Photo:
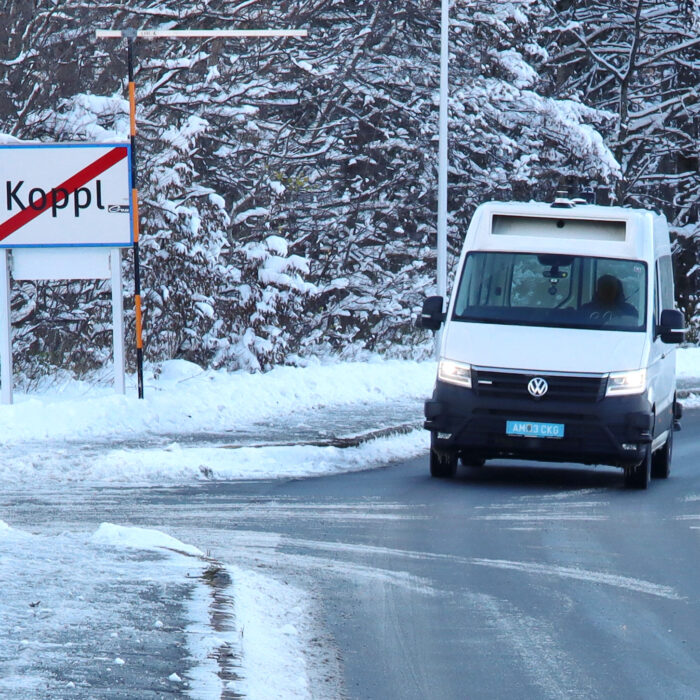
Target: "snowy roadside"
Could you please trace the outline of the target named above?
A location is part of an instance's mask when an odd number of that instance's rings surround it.
[[[108,483],[114,485],[170,485],[208,479],[254,479],[316,475],[361,469],[416,455],[425,450],[426,438],[420,429],[406,433],[405,427],[420,426],[423,399],[431,392],[436,364],[394,360],[365,362],[314,364],[301,368],[281,367],[260,375],[205,370],[185,361],[166,362],[147,375],[144,401],[139,401],[132,386],[125,397],[114,395],[109,387],[73,381],[48,383],[29,394],[18,394],[14,406],[0,406],[0,446],[5,456],[0,464],[0,482],[10,482],[15,486],[51,482]],[[361,434],[394,426],[403,426],[405,434],[391,435],[347,449],[310,443]]]
[[[323,443],[342,436],[361,435],[377,428],[420,423],[423,398],[431,391],[435,364],[377,360],[368,362],[318,364],[303,368],[279,368],[263,375],[207,371],[186,362],[168,362],[147,376],[145,401],[138,400],[132,383],[127,396],[115,396],[109,387],[97,383],[48,381],[27,394],[17,394],[14,406],[0,406],[0,484],[6,497],[0,516],[0,620],[0,696],[88,698],[108,697],[114,688],[144,699],[171,694],[193,698],[278,697],[297,699],[340,697],[340,675],[332,644],[324,642],[310,593],[259,572],[216,560],[160,531],[90,522],[90,498],[104,486],[170,486],[214,479],[255,479],[322,474],[367,468],[426,451],[423,430],[391,435],[343,449]],[[85,529],[65,531],[44,507],[62,498],[68,485],[77,487],[87,507]],[[40,520],[33,519],[21,505],[26,500],[39,503]]]
[[[126,396],[115,396],[108,386],[75,381],[49,381],[28,394],[19,394],[13,406],[0,406],[0,446],[4,454],[0,466],[0,481],[18,486],[60,482],[121,485],[169,485],[216,479],[294,478],[364,469],[425,453],[428,439],[420,428],[423,400],[431,393],[436,363],[375,359],[366,362],[316,363],[303,368],[282,367],[257,375],[206,370],[185,361],[168,361],[147,373],[144,400],[139,402],[131,385]],[[678,351],[678,388],[687,408],[700,406],[700,348],[689,348]],[[400,431],[350,447],[333,446],[332,440],[400,426]]]
[[[117,696],[146,698],[185,694],[192,698],[254,697],[317,698],[313,671],[304,661],[323,662],[323,650],[311,656],[307,649],[315,632],[307,593],[256,573],[214,561],[199,550],[156,530],[103,524],[92,533],[35,534],[12,528],[0,519],[0,587],[2,591],[0,638],[0,696],[20,700],[40,697],[88,699]],[[337,689],[332,682],[325,697],[333,697]]]
[[[318,614],[311,593],[235,562],[216,561],[202,551],[209,545],[198,541],[199,550],[160,531],[87,521],[76,532],[57,528],[50,511],[41,523],[28,518],[20,529],[13,526],[23,512],[12,508],[26,495],[43,507],[75,483],[89,505],[93,486],[177,485],[215,479],[256,479],[328,474],[368,468],[427,453],[426,433],[421,429],[380,437],[345,448],[312,443],[388,426],[420,424],[423,400],[433,388],[434,362],[376,361],[277,369],[263,375],[205,371],[186,362],[168,362],[147,378],[145,401],[138,401],[132,386],[128,397],[115,396],[108,387],[77,382],[50,383],[18,398],[14,406],[0,406],[0,483],[8,499],[0,513],[0,695],[21,699],[41,696],[78,698],[110,697],[115,688],[144,699],[173,694],[194,698],[281,697],[296,699],[340,697],[341,673],[335,669],[333,644],[319,638]],[[700,347],[679,352],[679,387],[700,388]],[[700,390],[685,399],[686,406],[700,407]]]

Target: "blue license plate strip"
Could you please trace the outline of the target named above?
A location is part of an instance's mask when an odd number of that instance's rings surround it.
[[[565,433],[565,424],[521,421],[507,421],[506,426],[506,434],[510,436],[518,436],[525,437],[559,439],[563,438]]]

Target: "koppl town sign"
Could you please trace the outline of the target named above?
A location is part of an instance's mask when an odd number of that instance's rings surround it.
[[[129,146],[125,144],[24,144],[0,146],[0,248],[55,246],[94,246],[125,247],[132,245],[133,237],[130,202],[131,192],[130,181]]]
[[[131,148],[128,144],[22,144],[0,145],[0,403],[12,403],[12,333],[10,299],[12,280],[111,279],[115,389],[124,394],[124,347],[121,249],[134,244],[134,223],[132,211]]]

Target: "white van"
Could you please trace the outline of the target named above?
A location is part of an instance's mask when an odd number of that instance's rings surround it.
[[[665,218],[649,211],[589,205],[577,200],[557,200],[554,204],[489,202],[478,207],[469,226],[446,313],[441,296],[426,299],[418,325],[438,331],[444,321],[435,394],[425,403],[425,428],[431,432],[430,471],[436,477],[453,477],[459,458],[465,465],[480,466],[488,459],[507,458],[614,465],[623,468],[627,486],[645,489],[651,477],[665,478],[669,475],[674,431],[682,414],[675,395],[675,344],[683,341],[683,315],[675,307],[670,241]]]

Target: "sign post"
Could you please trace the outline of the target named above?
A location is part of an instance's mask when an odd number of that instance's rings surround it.
[[[110,252],[112,309],[113,343],[114,385],[116,393],[125,394],[125,373],[124,320],[122,289],[121,248],[113,248]]]
[[[132,158],[131,164],[133,228],[134,234],[133,244],[134,258],[135,290],[134,294],[136,339],[138,396],[143,399],[143,360],[142,319],[139,248],[138,179],[136,160],[136,109],[134,71],[135,58],[134,43],[135,38],[149,39],[168,38],[172,39],[207,38],[300,37],[307,36],[307,30],[138,30],[132,27],[122,30],[97,30],[96,39],[117,38],[125,38],[127,42],[128,88],[130,111],[130,138]]]
[[[133,216],[133,222],[132,226],[134,233],[133,249],[134,257],[134,297],[137,371],[137,390],[139,399],[144,399],[143,366],[142,311],[139,242],[138,182],[135,152],[136,144],[136,111],[134,73],[134,40],[136,36],[136,29],[129,29],[123,34],[127,37],[128,51],[128,88],[130,111],[130,142],[132,151],[131,170],[131,201]]]
[[[10,279],[7,249],[0,249],[0,399],[4,405],[12,403],[12,385],[13,379],[12,364],[11,331],[10,286]]]

